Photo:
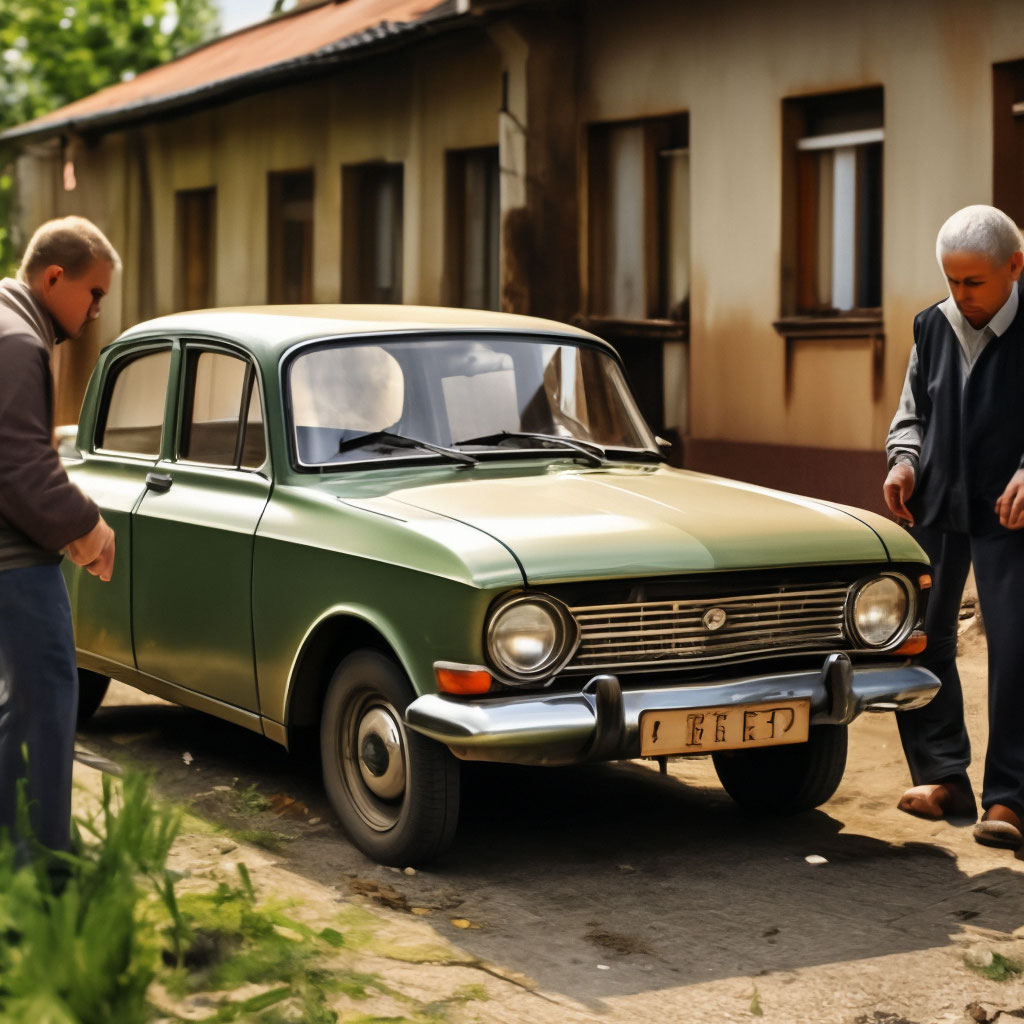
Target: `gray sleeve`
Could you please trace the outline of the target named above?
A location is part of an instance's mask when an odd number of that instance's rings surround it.
[[[45,551],[55,553],[90,531],[99,520],[99,508],[69,480],[58,455],[53,447],[49,412],[51,381],[48,368],[48,355],[30,336],[3,339],[0,379],[0,523],[14,527]]]
[[[916,472],[921,451],[923,435],[923,423],[918,414],[916,401],[914,393],[919,371],[916,343],[911,352],[908,368],[897,411],[891,423],[886,442],[887,463],[890,468],[898,462],[907,463]]]

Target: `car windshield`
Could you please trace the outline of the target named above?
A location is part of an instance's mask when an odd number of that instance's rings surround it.
[[[429,339],[337,341],[304,348],[289,364],[287,383],[294,449],[298,465],[317,468],[379,459],[439,459],[445,454],[413,442],[469,452],[478,458],[526,452],[599,461],[610,448],[620,457],[659,458],[656,442],[637,409],[616,361],[598,348],[558,339],[478,335]]]

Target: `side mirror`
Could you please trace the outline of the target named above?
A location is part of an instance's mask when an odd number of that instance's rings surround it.
[[[655,436],[655,440],[658,447],[662,454],[667,458],[668,458],[672,448],[672,442],[660,436]]]

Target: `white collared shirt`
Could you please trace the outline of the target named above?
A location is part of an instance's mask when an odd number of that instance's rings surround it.
[[[1018,289],[1014,285],[1007,300],[995,315],[982,328],[974,328],[956,306],[952,295],[937,306],[950,324],[960,343],[962,382],[966,383],[966,379],[981,353],[991,339],[1002,335],[1012,323],[1018,310]]]
[[[1000,336],[1009,328],[1017,314],[1019,302],[1018,290],[1019,286],[1015,283],[1007,300],[987,324],[977,329],[973,328],[957,307],[951,296],[939,304],[939,308],[946,317],[959,341],[961,385],[965,386],[968,377],[979,356],[992,338]],[[886,444],[887,460],[890,467],[897,461],[906,462],[916,470],[923,439],[922,425],[917,413],[912,386],[918,375],[917,345],[912,348],[906,377],[898,408],[891,424]]]

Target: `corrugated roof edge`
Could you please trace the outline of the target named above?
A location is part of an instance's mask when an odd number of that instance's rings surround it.
[[[89,133],[129,127],[149,118],[184,114],[203,107],[213,100],[226,102],[240,95],[251,95],[254,88],[267,89],[334,65],[370,56],[385,49],[411,42],[413,37],[435,31],[455,28],[475,16],[458,11],[456,0],[446,0],[414,22],[383,22],[304,55],[153,100],[144,101],[82,117],[43,123],[32,122],[0,132],[0,142],[19,142],[72,132]],[[231,35],[242,35],[244,29]]]

